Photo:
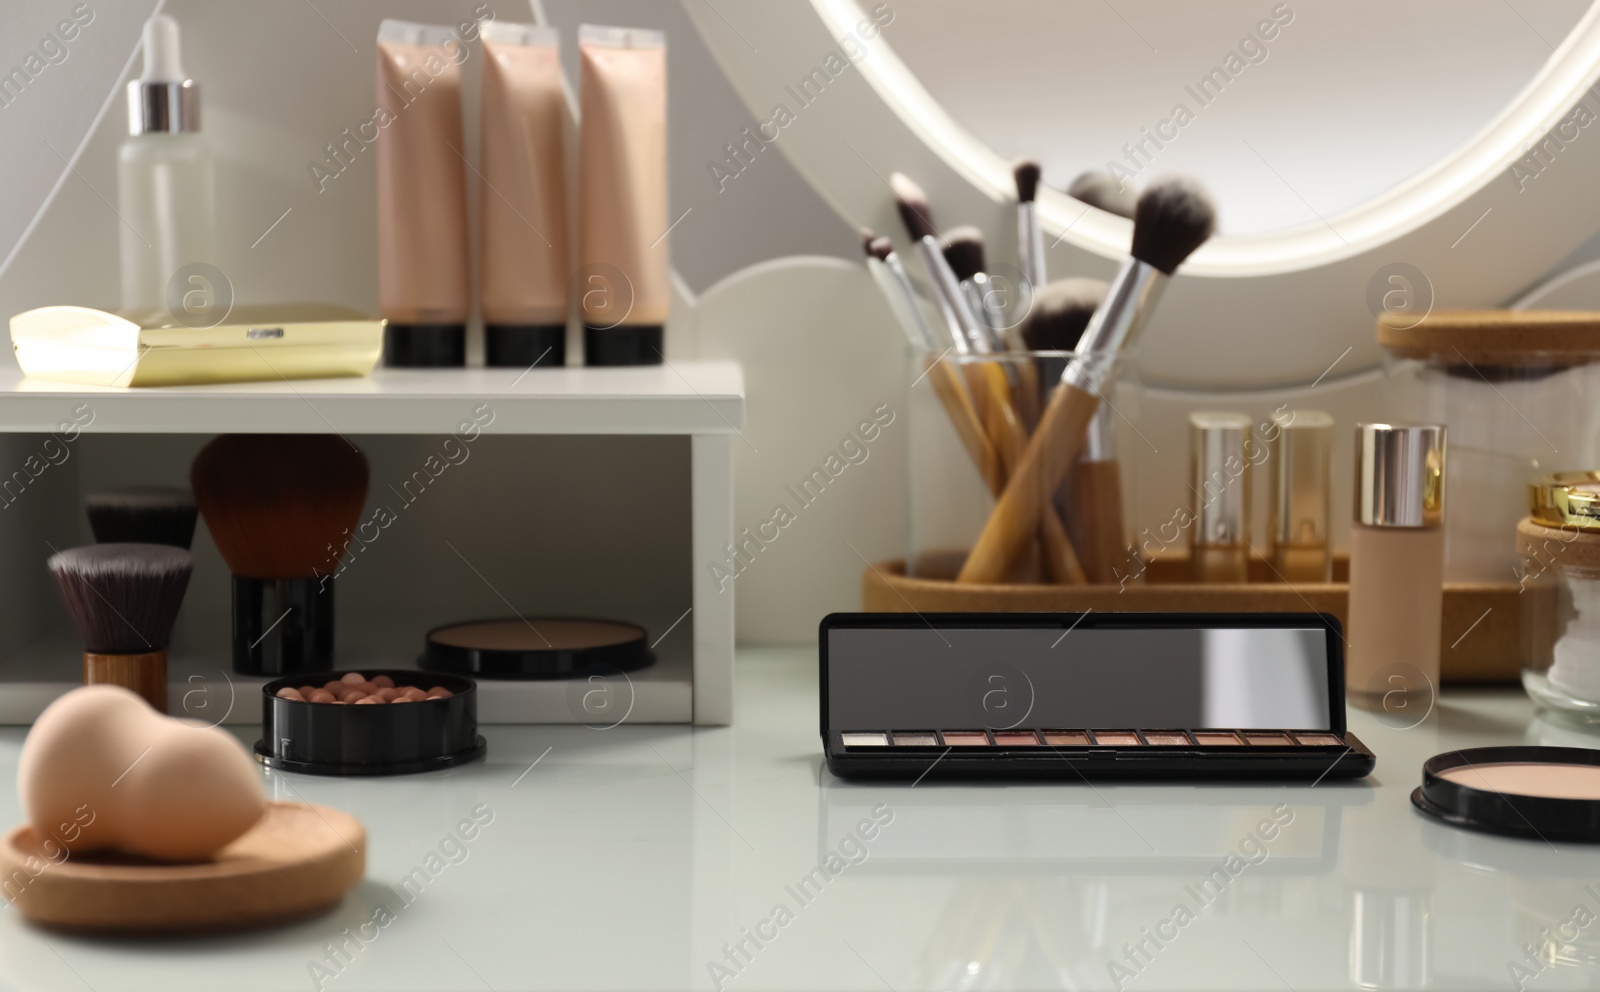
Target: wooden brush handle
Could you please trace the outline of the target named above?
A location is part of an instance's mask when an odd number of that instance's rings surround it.
[[[118,685],[129,689],[142,697],[161,714],[167,714],[167,651],[162,650],[143,654],[125,655],[84,653],[84,685],[105,684]]]
[[[991,492],[996,495],[1004,489],[1005,473],[998,454],[985,433],[978,413],[956,370],[942,361],[935,360],[928,370],[931,384],[964,446]]]
[[[1036,428],[1040,414],[1040,387],[1039,372],[1033,361],[1024,361],[1017,364],[1018,385],[1017,390],[1017,408],[1025,428],[1030,434]]]
[[[1078,461],[1071,469],[1069,487],[1070,512],[1066,515],[1072,522],[1076,548],[1081,550],[1083,568],[1091,584],[1118,583],[1117,569],[1125,564],[1127,558],[1122,503],[1122,492],[1119,463],[1113,459],[1101,461]]]
[[[985,362],[968,367],[978,395],[983,398],[982,409],[987,412],[986,425],[1004,471],[1004,480],[1009,483],[1011,477],[1019,468],[1028,449],[1028,433],[1019,419],[1011,398],[1009,381],[999,363]],[[1086,584],[1088,580],[1066,528],[1053,506],[1046,506],[1038,514],[1037,534],[1041,542],[1045,575],[1051,582],[1067,584]],[[1006,572],[1027,549],[1025,543],[1008,561]],[[992,491],[998,499],[1005,490],[996,486]]]
[[[978,584],[998,582],[1038,529],[1052,498],[1073,462],[1091,420],[1099,404],[1099,397],[1064,382],[1056,389],[1021,460],[1012,473],[983,530],[957,577],[957,582]]]

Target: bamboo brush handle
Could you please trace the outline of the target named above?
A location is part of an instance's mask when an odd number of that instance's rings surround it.
[[[957,582],[980,584],[998,582],[1037,530],[1054,493],[1059,488],[1081,445],[1089,423],[1099,405],[1099,397],[1063,382],[1055,391],[1018,466],[1013,471],[1004,490],[958,576]]]
[[[1033,361],[1020,362],[1017,368],[1018,382],[1017,406],[1025,428],[1031,433],[1037,426],[1040,413],[1040,389],[1039,372]]]
[[[129,655],[100,654],[89,652],[84,653],[84,681],[85,685],[110,684],[128,688],[145,699],[159,713],[166,714],[168,689],[167,672],[167,651],[160,650],[143,654]]]
[[[978,395],[984,398],[984,407],[989,413],[987,423],[1007,481],[1023,462],[1028,446],[1028,436],[1011,401],[1009,380],[998,362],[985,362],[970,367],[978,384]],[[1053,506],[1046,506],[1037,513],[1037,535],[1041,539],[1046,577],[1055,584],[1087,584],[1088,580],[1066,528]],[[1018,557],[1027,548],[1025,543],[1008,560],[1008,566],[1014,565]],[[1005,491],[998,487],[992,490],[997,498]]]
[[[935,360],[928,371],[931,384],[965,448],[973,460],[990,492],[997,495],[1004,489],[1005,473],[998,454],[985,433],[978,413],[956,370],[944,362]]]
[[[978,414],[956,371],[947,364],[936,362],[929,369],[930,381],[964,446],[978,468],[992,495],[998,498],[1004,490],[1007,473],[995,448],[986,435]],[[1086,583],[1087,578],[1080,566],[1074,571],[1077,559],[1073,544],[1059,516],[1052,512],[1045,515],[1041,533],[1045,550],[1045,564],[1051,580],[1058,583]]]
[[[1122,509],[1122,491],[1119,461],[1111,460],[1080,462],[1073,464],[1069,486],[1070,511],[1068,516],[1074,523],[1075,546],[1081,550],[1083,568],[1091,583],[1106,584],[1119,582],[1117,570],[1126,560],[1124,520]]]

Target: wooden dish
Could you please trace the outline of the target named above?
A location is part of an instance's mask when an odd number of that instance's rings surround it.
[[[62,848],[51,841],[58,863],[53,863],[32,826],[15,828],[0,845],[0,878],[5,881],[4,896],[32,922],[51,929],[118,935],[181,936],[273,926],[315,916],[333,908],[365,875],[366,830],[357,819],[338,810],[298,803],[272,802],[260,822],[207,863],[169,864],[114,854],[74,855],[60,861]]]
[[[1336,553],[1333,564],[1333,582],[1288,584],[1274,579],[1270,564],[1257,557],[1249,562],[1248,584],[1191,584],[1187,554],[1171,551],[1145,561],[1142,581],[1126,585],[961,584],[953,581],[965,553],[957,551],[931,553],[920,558],[919,576],[909,577],[904,560],[880,562],[863,574],[863,610],[876,612],[1327,612],[1346,624],[1348,609],[1348,556]],[[1519,682],[1521,669],[1519,584],[1513,583],[1445,583],[1441,625],[1441,675],[1447,683]]]

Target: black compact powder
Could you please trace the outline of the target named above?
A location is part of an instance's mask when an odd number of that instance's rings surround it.
[[[575,618],[511,617],[457,623],[435,628],[428,633],[426,651],[419,664],[426,670],[500,679],[567,679],[591,668],[623,672],[645,668],[655,661],[644,628],[616,621]]]
[[[467,678],[407,670],[362,670],[367,679],[387,675],[397,687],[415,687],[425,691],[437,685],[451,692],[450,697],[379,705],[358,705],[306,701],[278,696],[280,690],[340,680],[347,672],[307,673],[271,682],[263,686],[263,736],[254,749],[259,761],[269,767],[299,773],[347,776],[365,776],[407,774],[445,769],[481,758],[486,752],[486,742],[478,733],[475,683]]]
[[[1600,751],[1583,748],[1522,745],[1463,749],[1431,757],[1423,766],[1423,784],[1411,793],[1411,802],[1420,812],[1451,825],[1480,832],[1545,841],[1571,841],[1600,843]]]

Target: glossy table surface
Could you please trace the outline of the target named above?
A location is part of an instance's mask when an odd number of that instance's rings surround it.
[[[757,989],[1252,989],[1439,988],[1556,990],[1600,987],[1600,848],[1499,839],[1457,831],[1418,816],[1407,801],[1426,757],[1449,748],[1530,741],[1595,747],[1600,737],[1545,721],[1516,688],[1448,691],[1425,722],[1405,729],[1353,712],[1352,728],[1379,757],[1370,780],[1297,785],[848,784],[820,767],[814,649],[742,649],[738,661],[736,727],[487,727],[488,761],[426,776],[361,781],[263,773],[273,796],[335,806],[359,816],[370,832],[366,882],[329,915],[269,932],[173,942],[110,941],[44,933],[28,926],[15,908],[0,909],[0,990],[227,989],[462,990],[690,988]],[[13,779],[22,730],[0,731],[0,822],[20,823]]]

